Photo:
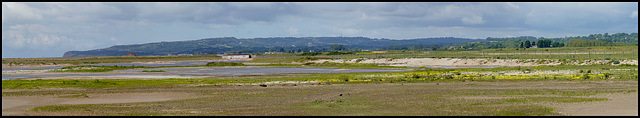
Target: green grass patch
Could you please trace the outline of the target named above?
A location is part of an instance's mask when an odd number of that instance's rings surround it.
[[[344,55],[355,54],[352,52],[347,52],[333,51],[334,52],[329,52],[324,55]]]
[[[497,108],[500,110],[496,110],[493,112],[483,112],[483,115],[488,116],[540,116],[553,115],[557,115],[556,113],[552,113],[556,110],[552,108],[539,105],[521,105],[517,106],[510,106],[501,108]]]
[[[323,53],[317,52],[305,52],[299,55],[302,56],[313,56],[320,55]]]
[[[261,58],[257,57],[255,58],[251,58],[253,59],[249,61],[245,61],[245,63],[289,63],[297,61],[295,60],[301,57],[289,58]]]
[[[79,95],[73,95],[59,96],[59,98],[84,98],[91,97],[85,94],[81,94]]]
[[[244,65],[243,63],[229,62],[210,62],[205,65],[206,66],[244,66]]]
[[[32,108],[26,111],[63,111],[70,110],[72,106],[70,105],[52,105],[50,106],[38,107]]]

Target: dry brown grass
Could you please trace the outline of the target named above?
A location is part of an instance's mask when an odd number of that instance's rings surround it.
[[[190,99],[135,103],[123,103],[87,105],[31,105],[35,107],[38,106],[38,110],[26,112],[22,115],[231,115],[235,116],[262,115],[328,116],[357,115],[497,115],[562,115],[547,104],[560,103],[544,96],[551,96],[568,99],[594,95],[601,93],[637,93],[637,81],[582,81],[578,82],[564,81],[518,81],[510,82],[504,81],[502,82],[476,82],[430,83],[361,84],[333,85],[298,85],[294,86],[282,85],[274,85],[265,87],[255,86],[140,86],[117,88],[110,88],[83,90],[43,90],[3,91],[3,94],[13,94],[17,97],[23,96],[15,93],[25,92],[30,93],[25,95],[51,96],[83,93],[92,96],[99,94],[111,93],[128,94],[162,92],[190,93],[198,97]],[[544,98],[541,102],[534,102],[522,101],[498,103],[512,97],[534,100]],[[464,99],[470,97],[496,98],[498,99]],[[58,98],[61,99],[92,99],[88,98]],[[3,107],[3,116],[5,111]]]

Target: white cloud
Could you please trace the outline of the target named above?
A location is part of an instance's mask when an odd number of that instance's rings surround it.
[[[258,2],[255,2],[251,3],[239,3],[229,4],[230,6],[243,9],[252,9],[256,8],[263,9],[272,7],[274,4],[274,3]]]
[[[481,16],[471,16],[469,17],[464,17],[461,19],[464,24],[484,24],[485,22]]]
[[[517,9],[521,8],[520,7],[520,6],[512,3],[510,2],[509,2],[505,4],[509,5],[507,6]]]
[[[108,39],[110,40],[108,41],[115,43],[117,45],[122,45],[117,38],[112,37]]]
[[[210,27],[208,28],[215,29],[223,29],[236,28],[236,27],[235,25],[223,24],[212,24],[208,26]]]
[[[26,30],[30,32],[41,32],[50,30],[46,27],[38,24],[29,24],[25,25],[19,25],[9,26],[9,29],[16,30]]]
[[[455,37],[466,38],[483,39],[489,37],[496,37],[519,36],[534,36],[541,37],[539,36],[549,37],[553,37],[576,36],[568,33],[548,32],[533,30],[518,28],[485,28],[463,27],[434,27],[406,28],[392,28],[375,30],[380,33],[380,37],[384,38],[399,39],[427,38],[430,37]]]
[[[291,35],[295,35],[299,34],[299,29],[293,27],[289,27],[287,30],[287,32]]]
[[[46,34],[55,33],[71,33],[73,32],[69,29],[66,29],[58,27],[51,27],[38,24],[25,24],[23,25],[17,25],[9,26],[9,28],[10,30],[27,32],[36,33],[48,33]]]
[[[636,11],[632,12],[633,13],[629,16],[632,18],[638,18],[638,11]]]
[[[6,18],[3,17],[9,17],[14,18],[18,20],[39,20],[43,19],[43,15],[41,14],[39,9],[33,8],[23,3],[12,3],[14,2],[5,3],[3,2],[2,6],[3,22],[4,22]],[[4,15],[6,14],[7,16]]]
[[[18,48],[25,48],[41,50],[46,50],[50,48],[54,48],[54,46],[60,45],[71,42],[72,39],[62,36],[51,35],[47,34],[38,34],[34,35],[28,34],[28,35],[22,32],[18,31],[11,31],[7,32],[10,36],[5,40],[3,40],[3,46],[8,46]],[[9,45],[5,45],[6,42]]]
[[[360,30],[351,28],[339,28],[341,29],[337,29],[335,30],[341,33],[341,34],[354,35],[355,35],[361,32]]]
[[[83,41],[77,40],[63,36],[56,35],[52,34],[43,34],[27,35],[23,32],[10,31],[5,33],[8,33],[10,36],[3,40],[3,46],[18,48],[25,48],[33,50],[65,50],[84,49],[94,47],[92,46],[97,45],[91,41]]]
[[[386,20],[386,18],[378,16],[370,16],[366,14],[368,13],[362,13],[362,15],[360,19],[363,20]]]
[[[9,30],[3,32],[3,46],[15,48],[25,48],[33,50],[49,50],[56,49],[54,50],[67,49],[84,49],[89,48],[95,45],[94,41],[86,40],[76,40],[60,34],[69,31],[62,29],[57,29],[50,27],[42,25],[36,24],[28,24],[24,25],[19,25],[9,26]],[[5,32],[8,36],[4,36]]]

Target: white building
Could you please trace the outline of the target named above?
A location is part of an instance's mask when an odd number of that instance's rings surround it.
[[[222,56],[223,59],[239,59],[248,58],[252,58],[252,56],[248,54],[230,54]]]

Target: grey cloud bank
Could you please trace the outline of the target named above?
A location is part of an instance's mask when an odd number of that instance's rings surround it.
[[[421,3],[281,3],[81,3],[12,3],[2,2],[2,58],[51,57],[60,57],[64,52],[72,50],[87,50],[108,47],[114,45],[186,40],[191,40],[214,37],[232,37],[245,38],[268,37],[350,36],[359,36],[377,38],[402,39],[437,37],[452,37],[475,38],[520,36],[555,37],[574,36],[601,33],[623,33],[638,32],[637,2],[573,3]]]

